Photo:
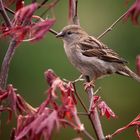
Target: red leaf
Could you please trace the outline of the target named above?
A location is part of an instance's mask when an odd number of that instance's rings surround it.
[[[53,19],[47,19],[47,20],[37,23],[33,26],[32,25],[31,32],[32,35],[31,36],[33,37],[32,41],[37,41],[43,38],[48,31],[49,33],[49,30],[55,22],[55,20]]]
[[[138,55],[136,59],[136,67],[137,73],[140,77],[140,55]]]
[[[15,113],[16,116],[17,114],[17,112],[24,113],[26,112],[31,113],[35,111],[35,109],[30,106],[25,101],[20,95],[15,92],[17,91],[11,84],[9,85],[8,85],[6,90],[5,91],[1,90],[0,91],[0,100],[1,102],[7,100],[8,100],[9,104],[9,108]]]
[[[38,6],[38,4],[36,3],[32,3],[34,4],[31,4],[22,8],[21,8],[15,13],[13,25],[23,25],[29,23],[29,22],[31,19]]]
[[[98,108],[100,109],[101,116],[107,115],[106,116],[108,120],[110,117],[114,117],[113,118],[117,116],[115,114],[104,101],[102,101],[98,104]]]
[[[108,105],[103,101],[102,100],[100,96],[94,96],[94,100],[92,104],[91,110],[91,114],[93,110],[93,113],[96,106],[100,111],[101,116],[105,116],[104,115],[107,117],[108,120],[110,117],[114,117],[113,118],[117,116],[115,114]]]
[[[54,110],[47,118],[46,116],[42,122],[40,122],[39,127],[38,126],[35,132],[38,133],[36,134],[40,133],[45,129],[47,129],[47,136],[49,137],[44,139],[49,139],[51,136],[52,132],[54,129],[55,128],[59,128],[59,126],[58,115],[56,111]]]
[[[52,85],[54,80],[56,80],[56,79],[58,76],[54,73],[52,69],[48,69],[44,74],[45,78],[50,86]]]
[[[34,114],[34,117],[32,117],[29,115],[25,117],[20,116],[20,118],[18,122],[18,126],[17,131],[19,133],[16,133],[16,140],[19,140],[27,136],[28,136],[29,139],[34,139],[38,137],[39,138],[42,134],[46,140],[50,139],[52,132],[55,129],[53,128],[58,128],[59,126],[59,122],[57,113],[54,109],[54,111],[50,113],[50,110],[48,109],[44,109],[44,111],[40,114]],[[31,118],[33,119],[30,119]],[[21,129],[22,128],[24,129]],[[19,129],[21,130],[18,130]]]
[[[138,25],[138,19],[140,15],[140,0],[136,0],[134,3],[129,9],[127,13],[124,18],[126,20],[128,20],[129,16],[131,19],[132,23],[136,25],[137,23]]]
[[[16,5],[16,11],[24,7],[24,0],[17,0]]]

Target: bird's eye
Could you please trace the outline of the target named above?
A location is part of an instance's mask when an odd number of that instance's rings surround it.
[[[67,34],[70,35],[73,33],[70,31],[68,31]]]

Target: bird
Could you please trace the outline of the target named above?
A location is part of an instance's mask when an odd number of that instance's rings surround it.
[[[129,77],[139,82],[140,82],[140,77],[127,66],[127,62],[124,58],[120,57],[118,53],[117,53],[106,45],[104,44],[96,38],[92,36],[91,36],[79,25],[66,25],[56,36],[56,37],[62,39],[64,44],[64,49],[67,56],[72,65],[78,70],[79,70],[82,75],[87,76],[91,79],[93,84],[97,81],[96,80],[108,75],[114,74],[118,74]]]

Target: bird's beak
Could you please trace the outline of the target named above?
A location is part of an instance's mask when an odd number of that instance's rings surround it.
[[[56,36],[58,38],[63,38],[64,37],[64,33],[63,32],[59,32]]]

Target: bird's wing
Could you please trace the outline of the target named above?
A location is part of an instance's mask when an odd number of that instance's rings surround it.
[[[97,57],[102,60],[110,62],[124,63],[127,63],[127,61],[122,58],[115,52],[111,49],[107,47],[107,46],[100,42],[96,39],[90,36],[87,38],[86,38],[79,42],[78,46],[80,47],[81,52],[84,56],[91,57]]]

